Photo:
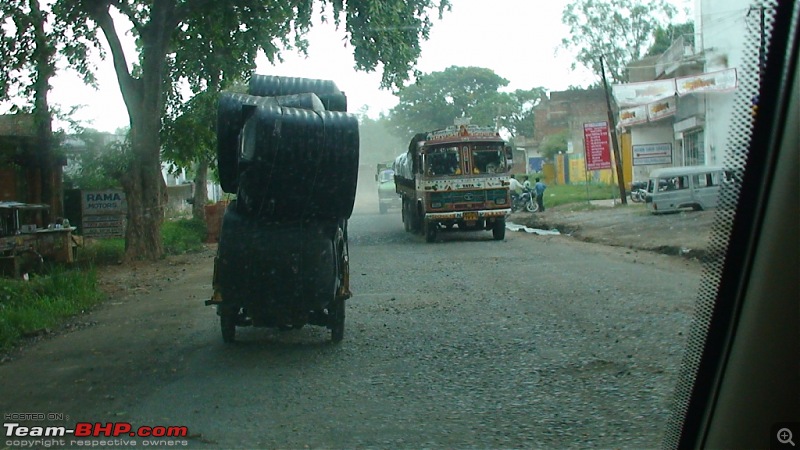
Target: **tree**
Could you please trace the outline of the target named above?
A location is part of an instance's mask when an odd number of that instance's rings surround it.
[[[105,133],[90,129],[78,129],[73,138],[78,147],[70,152],[70,158],[76,162],[74,170],[64,171],[65,184],[72,188],[90,190],[119,189],[122,176],[127,170],[130,157],[130,147],[126,138],[127,130],[119,130],[114,134]]]
[[[57,0],[57,9],[61,22],[83,26],[97,24],[108,42],[121,91],[130,118],[132,164],[122,181],[128,201],[128,225],[126,231],[126,259],[158,259],[163,252],[159,231],[164,212],[164,181],[160,172],[161,123],[165,110],[166,93],[174,91],[174,82],[168,61],[174,61],[176,65],[193,58],[212,69],[197,77],[207,81],[224,67],[211,67],[218,57],[227,60],[243,57],[241,49],[263,50],[269,58],[279,57],[281,50],[276,45],[290,28],[298,38],[296,42],[302,48],[302,36],[310,27],[315,1],[241,0],[223,1],[209,0]],[[357,70],[374,70],[381,62],[383,70],[382,84],[386,87],[398,86],[404,82],[420,53],[419,41],[427,38],[431,24],[429,14],[437,7],[440,15],[448,5],[448,0],[366,0],[344,3],[338,0],[320,2],[331,7],[331,13],[336,24],[343,24],[354,53]],[[119,38],[119,30],[111,14],[112,7],[130,19],[138,45],[138,65],[131,71]],[[204,24],[212,28],[198,40],[196,24]]]
[[[678,38],[682,37],[690,44],[694,43],[694,22],[689,22],[682,24],[668,24],[666,27],[658,26],[654,32],[654,42],[645,56],[653,56],[662,54],[668,50],[669,48]]]
[[[559,132],[545,137],[540,147],[540,154],[547,160],[552,160],[557,153],[561,152],[566,152],[568,147],[569,130],[563,130]]]
[[[42,9],[39,0],[4,0],[0,5],[0,87],[0,99],[9,100],[13,94],[25,103],[32,102],[32,107],[15,108],[19,111],[32,111],[35,126],[37,155],[42,172],[41,199],[51,206],[50,213],[55,216],[63,215],[60,187],[60,166],[56,155],[52,124],[52,113],[48,99],[51,78],[55,75],[58,53],[66,56],[68,64],[84,76],[85,81],[91,83],[93,79],[85,54],[96,41],[87,38],[84,27],[76,27],[68,34],[60,24],[51,27],[52,17],[50,11]]]
[[[204,220],[205,216],[204,208],[207,197],[207,190],[206,186],[208,170],[213,167],[216,154],[216,105],[219,93],[210,90],[206,90],[196,95],[177,109],[178,116],[167,116],[162,132],[163,140],[163,156],[166,161],[170,161],[177,168],[190,169],[194,170],[194,178],[195,186],[192,207],[193,218]]]
[[[677,12],[676,8],[664,0],[579,0],[568,3],[562,13],[562,22],[569,27],[569,37],[562,39],[561,47],[577,50],[577,62],[572,64],[574,69],[579,63],[590,69],[596,74],[600,74],[600,56],[605,57],[607,71],[613,83],[623,83],[627,81],[626,66],[631,61],[640,59],[652,43],[655,30],[671,20]]]
[[[543,88],[536,88],[528,91],[518,90],[513,93],[499,92],[499,89],[508,85],[508,81],[489,69],[476,67],[464,67],[452,66],[441,72],[420,75],[414,84],[404,88],[398,92],[399,104],[390,111],[390,120],[395,134],[405,140],[417,133],[446,127],[453,124],[455,118],[464,116],[472,118],[472,123],[478,125],[496,126],[505,129],[511,133],[527,132],[528,123],[532,134],[532,109],[544,92]]]

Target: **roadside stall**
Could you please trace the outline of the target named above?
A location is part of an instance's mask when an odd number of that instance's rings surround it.
[[[43,214],[49,207],[48,205],[13,202],[0,202],[0,274],[16,278],[23,277],[28,273],[41,269],[44,262],[64,263],[69,264],[75,261],[78,242],[72,233],[77,229],[71,226],[67,220],[57,219],[54,223],[43,225]]]

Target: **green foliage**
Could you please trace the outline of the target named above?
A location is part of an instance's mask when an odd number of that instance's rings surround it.
[[[665,0],[577,0],[568,3],[562,13],[562,22],[570,28],[569,37],[562,39],[561,47],[577,51],[576,63],[573,63],[573,69],[579,63],[600,75],[600,57],[604,55],[607,75],[613,83],[623,83],[627,81],[626,65],[630,62],[641,58],[653,42],[653,35],[657,28],[669,22],[678,10]]]
[[[110,238],[108,239],[86,239],[83,247],[79,251],[78,259],[81,265],[97,266],[117,264],[123,259],[125,248],[125,243],[123,238]]]
[[[513,135],[531,135],[533,131],[533,107],[542,97],[545,89],[518,90],[512,93],[499,92],[500,89],[508,85],[508,81],[487,68],[451,66],[443,71],[420,75],[415,83],[398,91],[399,104],[391,110],[389,118],[394,134],[402,139],[407,140],[417,133],[446,127],[452,125],[455,118],[464,116],[472,118],[472,123],[477,125],[492,126],[496,125],[507,130]]]
[[[23,336],[34,334],[55,326],[63,319],[79,313],[99,302],[103,298],[97,286],[95,271],[59,270],[48,275],[35,277],[28,281],[4,279],[0,278],[0,350],[7,350]]]
[[[694,44],[694,22],[688,22],[683,24],[668,24],[665,28],[659,25],[654,32],[654,42],[645,56],[654,56],[664,54],[675,41],[681,37],[687,42],[692,45]]]
[[[204,91],[196,95],[186,103],[179,105],[175,111],[176,115],[171,115],[166,118],[162,130],[162,159],[171,162],[174,168],[190,169],[193,164],[200,161],[204,161],[213,167],[216,153],[216,105],[218,97],[218,92],[212,91]]]
[[[540,147],[540,152],[546,160],[552,160],[553,158],[559,151],[566,152],[568,147],[569,130],[564,130],[562,131],[545,137]]]
[[[197,251],[201,250],[207,234],[207,230],[205,222],[195,219],[181,219],[173,221],[167,221],[162,224],[161,233],[165,252],[169,254],[178,254]]]
[[[80,148],[71,150],[65,147],[64,151],[68,153],[70,158],[77,164],[70,170],[66,170],[64,174],[64,182],[67,187],[89,190],[116,189],[121,187],[120,180],[123,175],[128,169],[132,155],[130,149],[130,144],[128,140],[119,135],[98,132],[94,130],[81,130],[75,137],[77,141],[82,144]]]

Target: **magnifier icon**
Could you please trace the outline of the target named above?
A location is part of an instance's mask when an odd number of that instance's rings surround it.
[[[792,431],[787,428],[781,428],[777,433],[777,439],[779,443],[784,444],[791,444],[791,446],[795,447],[795,445],[792,439],[793,439]]]

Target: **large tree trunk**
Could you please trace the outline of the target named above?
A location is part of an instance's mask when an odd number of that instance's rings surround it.
[[[195,186],[194,185],[193,205],[192,212],[193,218],[205,221],[205,205],[208,198],[207,187],[207,182],[208,168],[209,164],[207,160],[201,159],[198,163],[194,180]]]
[[[56,217],[63,216],[61,185],[61,168],[53,150],[52,117],[49,107],[48,96],[50,88],[49,81],[55,73],[54,62],[55,49],[52,45],[44,29],[45,18],[40,9],[38,0],[29,0],[35,44],[35,48],[33,53],[36,73],[33,83],[34,89],[34,106],[33,113],[37,136],[38,160],[41,171],[41,201],[50,205],[49,216],[46,221],[52,223]]]
[[[170,34],[175,26],[173,14],[175,9],[175,1],[160,0],[152,5],[149,23],[139,25],[141,48],[141,78],[131,77],[124,53],[106,3],[93,14],[109,43],[122,95],[129,114],[131,129],[130,137],[132,157],[129,161],[129,167],[122,180],[127,199],[128,209],[126,232],[126,261],[141,259],[155,260],[163,256],[163,247],[160,235],[166,201],[166,186],[161,172],[160,155],[160,132],[164,98],[165,57]]]

